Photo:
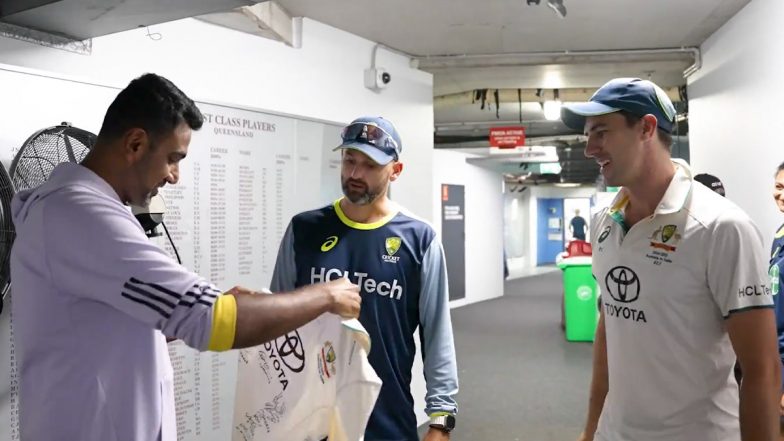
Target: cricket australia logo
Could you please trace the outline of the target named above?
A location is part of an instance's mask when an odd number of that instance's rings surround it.
[[[674,225],[667,225],[663,227],[662,234],[662,239],[664,243],[667,243],[674,236],[677,229],[678,228]]]
[[[649,238],[651,240],[650,245],[653,248],[664,250],[666,252],[672,252],[676,251],[676,246],[682,237],[677,231],[677,226],[673,224],[661,226],[655,230]]]
[[[399,256],[395,256],[399,249],[402,243],[401,237],[388,237],[385,241],[385,246],[386,254],[382,254],[382,259],[386,262],[392,263],[396,263],[400,260]]]
[[[333,346],[331,342],[327,341],[322,348],[318,357],[318,361],[317,365],[318,371],[322,384],[326,383],[331,378],[335,376],[337,372],[336,360],[337,360],[336,354]]]

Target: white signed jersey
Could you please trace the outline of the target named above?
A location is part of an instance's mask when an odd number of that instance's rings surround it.
[[[269,343],[240,351],[232,440],[237,441],[263,440],[268,441],[319,441],[327,438],[331,441],[361,441],[382,384],[366,358],[371,346],[367,333],[357,320],[341,321],[340,317],[330,314],[325,314],[312,322]]]

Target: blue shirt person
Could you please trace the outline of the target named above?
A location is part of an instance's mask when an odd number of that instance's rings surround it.
[[[575,215],[572,219],[570,223],[570,229],[572,233],[573,238],[584,241],[586,240],[586,220],[580,216],[580,211],[575,209]]]

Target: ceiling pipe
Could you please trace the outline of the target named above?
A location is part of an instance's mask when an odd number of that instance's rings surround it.
[[[498,89],[498,97],[499,103],[518,103],[520,99],[523,102],[532,102],[537,103],[555,99],[555,89],[541,89],[532,88],[528,89]],[[469,105],[475,102],[474,91],[463,92],[438,96],[434,97],[433,102],[435,108],[451,107],[457,105]],[[595,88],[558,88],[558,98],[563,102],[583,102],[588,101],[595,91]],[[673,87],[664,89],[668,96],[673,102],[677,102],[681,101],[681,95],[677,87]]]
[[[490,67],[554,64],[586,64],[616,62],[650,61],[674,58],[684,54],[691,56],[693,63],[682,72],[685,78],[689,76],[701,68],[701,54],[698,47],[678,47],[676,48],[637,49],[607,50],[565,51],[500,53],[484,54],[460,54],[434,55],[415,57],[421,70],[436,70],[446,68]]]
[[[544,123],[541,119],[531,120],[523,120],[521,123],[518,119],[512,120],[502,120],[481,121],[469,121],[447,122],[436,123],[434,124],[436,131],[441,131],[458,130],[462,131],[474,129],[486,129],[492,127],[507,125],[512,125]]]
[[[694,59],[694,63],[686,69],[683,73],[684,78],[688,78],[702,67],[702,63],[701,52],[699,48],[694,47],[686,48],[690,50],[692,54]]]

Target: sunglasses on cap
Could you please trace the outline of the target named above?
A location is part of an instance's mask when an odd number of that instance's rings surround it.
[[[341,134],[341,137],[344,143],[354,141],[369,144],[382,149],[393,149],[395,157],[397,158],[398,145],[391,135],[376,125],[368,123],[354,123],[344,128]]]

